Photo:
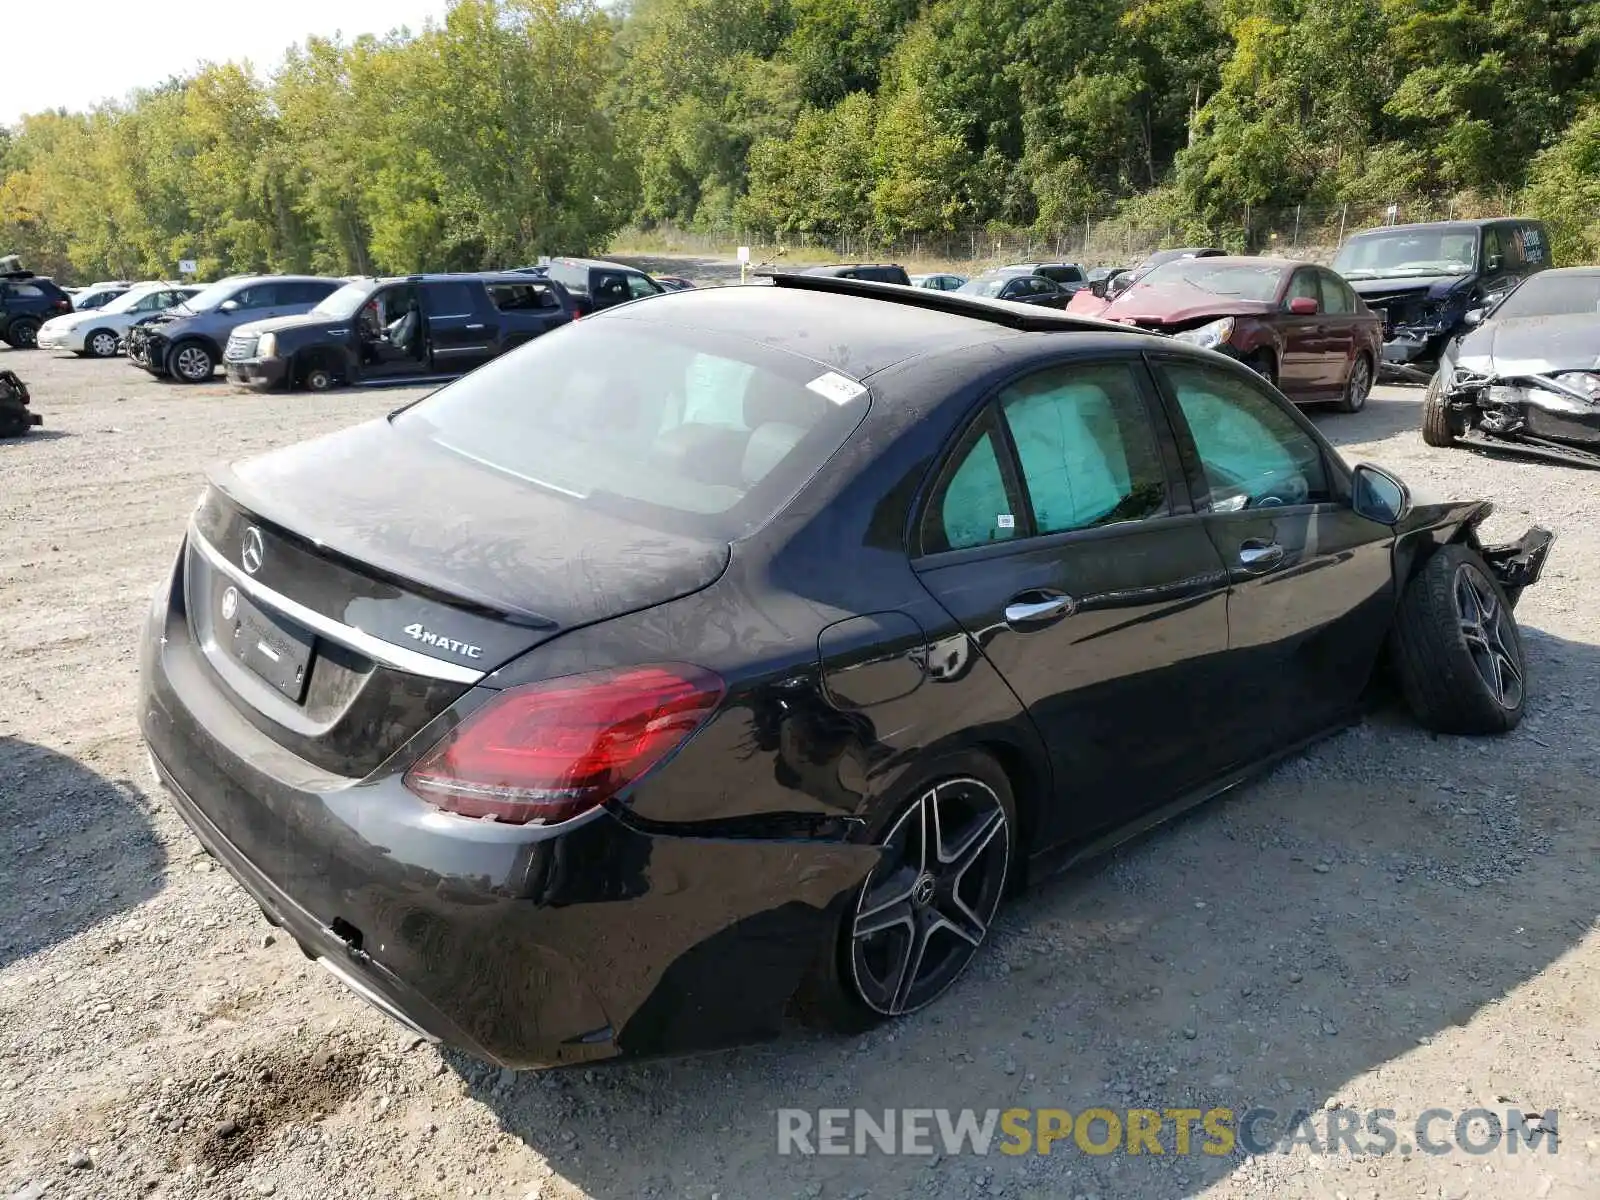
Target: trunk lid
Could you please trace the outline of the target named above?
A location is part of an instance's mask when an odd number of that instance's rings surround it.
[[[629,524],[447,452],[380,420],[217,470],[191,525],[183,585],[189,627],[235,708],[285,747],[328,770],[356,778],[368,774],[484,676],[519,654],[572,628],[672,600],[710,585],[727,566],[729,546]]]

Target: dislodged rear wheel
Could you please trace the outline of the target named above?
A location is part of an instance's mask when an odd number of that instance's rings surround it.
[[[1423,725],[1440,733],[1490,734],[1508,731],[1521,722],[1526,696],[1526,661],[1518,627],[1508,599],[1479,554],[1464,545],[1448,545],[1437,551],[1409,582],[1394,627],[1394,652],[1401,686],[1410,707]]]

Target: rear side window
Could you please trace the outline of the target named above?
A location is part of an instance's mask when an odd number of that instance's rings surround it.
[[[841,445],[864,417],[870,401],[864,389],[806,359],[733,336],[700,330],[664,329],[627,320],[605,319],[566,326],[488,364],[395,416],[395,424],[490,469],[630,521],[695,536],[731,541],[770,520]]]
[[[496,284],[488,286],[488,292],[497,309],[501,312],[555,310],[561,307],[551,286],[540,283],[518,283],[514,284]]]
[[[1201,479],[1196,482],[1212,511],[1222,512],[1292,503],[1317,503],[1333,499],[1320,447],[1278,403],[1247,380],[1208,367],[1173,362],[1159,367],[1176,399],[1198,454]]]
[[[1354,293],[1340,280],[1330,272],[1318,272],[1321,286],[1321,307],[1323,312],[1338,315],[1347,315],[1356,312]]]
[[[923,519],[922,548],[924,554],[963,549],[1016,538],[1020,533],[1017,516],[1020,504],[1009,491],[1001,465],[1003,453],[991,412],[986,412],[967,434],[936,483]]]
[[[1551,265],[1547,241],[1541,226],[1530,224],[1517,226],[1516,235],[1521,244],[1522,255],[1527,266],[1535,268]]]
[[[425,301],[431,315],[438,317],[470,316],[477,309],[472,286],[464,282],[428,283],[424,289]]]
[[[45,291],[36,285],[28,283],[13,283],[8,285],[7,290],[8,295],[18,298],[41,298],[45,296]]]
[[[328,282],[312,281],[294,281],[280,284],[278,304],[316,304],[336,290],[337,285]]]

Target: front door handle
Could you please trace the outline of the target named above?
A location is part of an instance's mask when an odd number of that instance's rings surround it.
[[[1239,552],[1239,562],[1244,568],[1254,571],[1264,571],[1277,566],[1283,561],[1285,552],[1281,545],[1256,541],[1243,543]]]
[[[482,330],[485,326],[480,323],[478,324],[468,324],[465,328],[469,330]]]
[[[1057,593],[1040,591],[1028,591],[1013,597],[1004,610],[1004,617],[1007,624],[1017,628],[1037,627],[1073,613],[1076,609],[1076,601],[1070,596]]]

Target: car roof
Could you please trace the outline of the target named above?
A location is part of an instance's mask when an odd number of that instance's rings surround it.
[[[644,274],[640,269],[623,264],[608,260],[560,256],[552,259],[550,265],[560,264]]]
[[[884,283],[793,272],[773,275],[773,287],[733,286],[670,293],[642,304],[608,310],[595,319],[624,319],[701,329],[711,328],[805,357],[859,380],[907,359],[971,344],[1003,340],[1024,332],[1055,331],[1141,336],[1128,326],[1076,317],[1057,310]]]
[[[1488,218],[1468,218],[1426,222],[1416,222],[1375,227],[1358,231],[1350,235],[1351,239],[1402,231],[1453,229],[1468,230],[1503,224],[1542,224],[1537,219],[1524,217],[1492,217]]]
[[[361,277],[348,282],[370,282],[375,285],[386,285],[409,282],[434,282],[475,281],[517,284],[528,286],[538,284],[551,285],[554,281],[518,270],[496,270],[498,271],[424,273],[401,276]]]

